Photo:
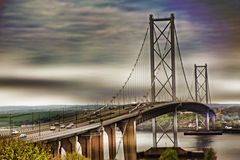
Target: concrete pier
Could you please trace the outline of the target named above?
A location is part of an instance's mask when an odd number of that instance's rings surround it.
[[[76,136],[74,136],[72,137],[66,138],[61,140],[61,146],[66,152],[71,153],[76,151],[76,144],[77,140],[76,142]]]
[[[90,133],[87,135],[88,134],[84,135],[79,135],[78,138],[78,142],[80,143],[82,150],[82,155],[91,159],[91,137]]]
[[[109,158],[110,160],[114,160],[116,155],[116,125],[114,124],[106,126],[105,125],[104,129],[108,136],[108,142]]]
[[[99,131],[93,131],[95,132],[91,132],[91,158],[93,160],[104,160],[104,154],[103,139],[103,131],[97,132]]]
[[[123,140],[124,156],[125,160],[137,160],[136,139],[136,123],[134,119],[129,119],[129,120],[121,122],[118,123],[118,126],[121,131],[123,135]]]
[[[206,116],[205,122],[206,124],[206,130],[209,131],[209,111],[207,111]]]

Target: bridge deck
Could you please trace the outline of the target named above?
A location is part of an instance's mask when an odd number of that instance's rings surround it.
[[[130,118],[135,118],[138,124],[150,119],[158,116],[164,114],[174,111],[174,108],[177,107],[181,111],[191,111],[196,112],[200,114],[204,114],[209,111],[210,117],[216,114],[209,107],[205,105],[200,103],[188,102],[173,102],[165,103],[155,102],[153,103],[149,102],[145,102],[147,103],[132,104],[117,106],[108,107],[96,110],[91,112],[84,115],[79,119],[76,120],[75,117],[70,117],[66,119],[64,124],[74,123],[75,127],[70,129],[62,129],[58,128],[54,131],[50,131],[50,127],[49,123],[41,124],[40,129],[40,134],[39,131],[39,127],[35,126],[34,128],[30,127],[21,129],[20,132],[28,134],[25,140],[34,142],[41,141],[50,141],[63,138],[70,137],[74,135],[86,133],[92,130],[96,130],[101,127],[119,122],[125,120],[132,119]],[[55,124],[52,121],[51,124]]]

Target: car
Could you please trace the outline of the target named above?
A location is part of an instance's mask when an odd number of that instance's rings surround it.
[[[55,122],[54,125],[55,126],[59,126],[60,125],[59,122]]]
[[[61,129],[65,128],[65,126],[66,125],[62,124],[60,126]]]
[[[230,126],[225,126],[225,129],[232,129],[232,127]]]
[[[91,123],[89,124],[96,123],[100,120],[98,119],[92,119],[88,122]]]
[[[71,126],[70,124],[66,126],[66,129],[71,129],[72,128],[72,124]]]
[[[73,127],[74,125],[75,124],[71,122],[71,123],[68,124]]]
[[[18,130],[13,129],[11,132],[13,135],[16,135],[20,133]]]
[[[134,101],[130,103],[132,105],[136,105],[137,103],[138,102]]]
[[[56,130],[56,126],[50,126],[50,130],[52,131]]]
[[[22,138],[27,138],[27,134],[20,134],[19,138],[24,139]]]

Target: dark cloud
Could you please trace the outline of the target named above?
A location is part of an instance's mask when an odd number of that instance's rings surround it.
[[[63,88],[67,86],[71,86],[71,83],[67,82],[54,80],[50,80],[46,79],[47,80],[41,79],[33,79],[15,78],[9,78],[5,77],[7,78],[0,78],[0,87],[11,87],[16,88],[14,87],[27,88],[33,88],[31,87],[38,88],[59,88],[59,87]]]
[[[240,12],[240,8],[239,1],[232,1],[227,2],[224,0],[214,0],[210,1],[206,0],[203,1],[186,0],[182,1],[165,1],[163,7],[167,10],[172,10],[176,11],[177,17],[181,18],[182,16],[193,23],[197,23],[203,26],[197,29],[202,34],[197,38],[201,40],[201,43],[194,43],[194,40],[190,45],[195,45],[195,49],[209,48],[221,51],[222,50],[228,51],[230,50],[234,50],[239,40],[240,31],[236,27],[240,25],[240,18],[237,16]]]
[[[0,10],[2,10],[4,6],[5,0],[1,0],[0,3]]]
[[[117,9],[108,8],[104,9],[99,9],[78,4],[78,2],[71,1],[69,2],[57,2],[55,8],[48,8],[49,6],[43,2],[39,3],[35,2],[29,3],[22,1],[21,4],[17,2],[8,6],[9,9],[5,11],[0,28],[2,28],[0,34],[1,35],[0,42],[5,50],[6,54],[10,48],[20,48],[24,50],[23,52],[26,56],[25,64],[28,60],[30,64],[35,64],[78,63],[96,63],[104,61],[104,63],[110,63],[114,60],[118,59],[120,55],[126,54],[128,52],[127,47],[121,48],[121,45],[127,45],[121,42],[128,42],[129,37],[127,32],[135,29],[124,25],[118,22],[119,16]],[[40,10],[34,7],[38,4],[43,8]],[[125,41],[122,41],[124,35],[126,36]],[[49,16],[44,16],[45,14],[49,14]],[[104,60],[100,59],[105,56]],[[122,55],[120,59],[124,59]],[[125,27],[127,29],[121,29]]]
[[[11,91],[12,90],[17,90],[21,93],[23,93],[19,96],[26,94],[30,97],[28,98],[31,99],[31,97],[39,96],[39,100],[42,95],[51,97],[55,96],[64,97],[63,99],[69,99],[69,98],[79,103],[86,102],[89,100],[104,98],[106,99],[110,97],[106,97],[102,95],[108,95],[110,91],[112,94],[113,92],[113,88],[103,89],[107,87],[106,86],[100,82],[98,83],[89,82],[85,81],[71,81],[42,79],[35,79],[31,78],[27,79],[21,78],[13,78],[9,77],[9,78],[5,77],[7,78],[0,78],[0,90],[7,89]],[[11,97],[11,95],[8,96]]]

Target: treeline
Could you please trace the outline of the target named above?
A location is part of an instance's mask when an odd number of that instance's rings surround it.
[[[64,156],[63,157],[59,156],[54,157],[50,148],[46,145],[39,143],[28,143],[24,141],[14,140],[1,140],[0,143],[0,159],[3,160],[87,160],[87,158],[86,158],[75,152],[76,153],[68,153]],[[160,160],[179,160],[178,154],[176,150],[174,148],[166,149],[161,155],[159,159]],[[211,148],[206,151],[204,160],[215,160],[217,159],[216,152]]]
[[[24,141],[14,140],[0,140],[0,159],[3,160],[86,160],[88,159],[84,157],[77,153],[68,153],[64,156],[63,157],[59,156],[54,157],[50,148],[46,145],[39,143],[28,143]]]

